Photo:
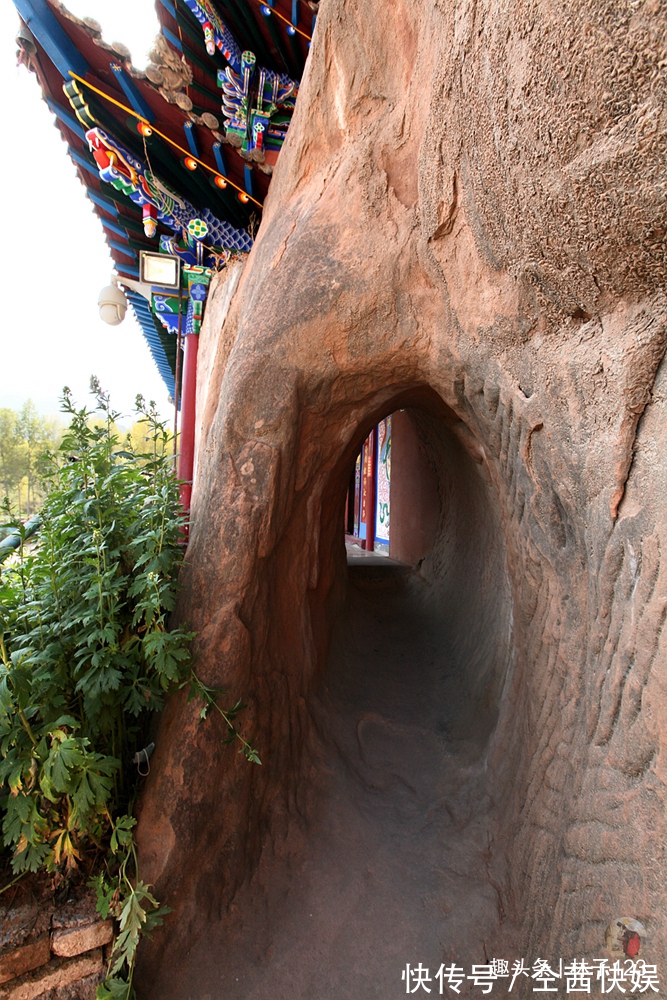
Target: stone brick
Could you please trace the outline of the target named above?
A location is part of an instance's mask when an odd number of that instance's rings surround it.
[[[49,934],[45,934],[37,939],[5,953],[0,958],[0,984],[16,978],[49,962],[50,958]]]
[[[55,931],[52,936],[51,948],[55,955],[62,957],[73,957],[103,946],[109,943],[113,937],[113,925],[112,921],[97,922],[81,927]]]
[[[0,989],[0,1000],[35,1000],[46,995],[58,995],[58,991],[63,991],[68,987],[85,980],[88,988],[90,977],[102,974],[104,967],[102,949],[98,949],[78,958],[52,961],[45,969],[27,974]]]
[[[92,891],[84,891],[57,908],[52,917],[51,926],[53,931],[62,930],[89,925],[99,921],[96,911],[96,894]]]
[[[50,901],[42,907],[34,895],[28,903],[16,903],[11,906],[0,906],[0,960],[5,953],[18,949],[24,945],[35,941],[43,935],[48,933],[51,926],[52,908]]]

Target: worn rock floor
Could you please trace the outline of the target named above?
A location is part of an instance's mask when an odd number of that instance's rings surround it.
[[[484,940],[499,924],[499,899],[487,873],[491,837],[488,800],[484,791],[486,737],[492,721],[466,699],[460,669],[448,647],[448,622],[426,582],[401,567],[356,565],[349,568],[348,602],[334,631],[325,683],[314,710],[322,740],[322,784],[314,814],[300,820],[299,851],[267,850],[251,881],[239,893],[227,917],[217,925],[203,927],[200,941],[176,975],[171,969],[158,995],[181,1000],[365,1000],[376,996],[388,1000],[405,995],[402,968],[421,962],[434,975],[442,962],[455,957],[460,964],[488,961]],[[432,995],[439,993],[439,983],[431,982]]]

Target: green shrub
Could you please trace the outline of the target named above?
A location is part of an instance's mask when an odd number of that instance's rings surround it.
[[[138,877],[131,816],[137,778],[131,757],[146,744],[149,720],[168,692],[191,677],[189,642],[193,635],[180,628],[169,630],[166,621],[176,599],[183,521],[171,459],[167,454],[168,433],[158,420],[154,406],[136,398],[148,448],[139,454],[129,441],[121,448],[113,427],[118,416],[95,381],[97,412],[75,408],[67,389],[62,404],[71,421],[49,476],[51,487],[43,507],[38,547],[28,556],[23,550],[3,568],[0,584],[0,773],[3,843],[12,850],[14,872],[75,868],[89,846],[104,849],[104,862],[95,879],[100,911],[120,920],[109,976],[98,996],[130,997],[135,953],[140,934],[160,923],[163,911]],[[5,500],[7,523],[22,530]]]
[[[137,401],[146,426],[150,451],[142,454],[120,447],[111,427],[117,417],[105,396],[95,385],[101,422],[92,423],[89,409],[76,410],[66,390],[63,408],[72,418],[60,450],[65,460],[54,467],[37,550],[4,570],[0,590],[0,779],[9,791],[2,803],[4,843],[14,848],[14,871],[74,863],[86,841],[99,841],[109,827],[110,817],[128,806],[135,786],[126,779],[133,753],[143,747],[150,713],[161,707],[165,693],[187,676],[190,658],[187,643],[193,637],[182,629],[168,631],[166,619],[175,602],[183,520],[178,501],[178,488],[163,446],[166,434],[153,409]]]
[[[259,755],[235,725],[241,702],[226,711],[218,703],[220,691],[205,686],[193,671],[189,646],[193,634],[167,624],[176,599],[184,521],[168,448],[169,434],[158,419],[154,405],[136,397],[147,450],[136,451],[136,426],[121,447],[116,431],[117,417],[95,379],[91,381],[97,404],[96,411],[75,408],[69,390],[64,390],[63,409],[71,419],[57,458],[53,457],[37,546],[28,555],[23,545],[2,569],[0,584],[0,778],[3,842],[12,852],[13,872],[72,870],[91,846],[100,854],[94,884],[100,913],[119,922],[106,982],[98,988],[98,1000],[133,997],[132,977],[140,936],[160,924],[164,912],[139,877],[131,814],[137,790],[137,770],[132,758],[148,744],[150,719],[170,691],[188,684],[191,697],[202,700],[201,721],[213,708],[224,719],[229,743],[236,740],[248,760],[260,764]],[[6,523],[26,534],[5,500]]]

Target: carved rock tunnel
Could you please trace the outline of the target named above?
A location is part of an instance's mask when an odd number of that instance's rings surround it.
[[[262,767],[249,767],[180,695],[166,706],[137,825],[142,874],[174,912],[142,951],[140,981],[146,999],[400,997],[402,964],[480,963],[494,957],[598,958],[613,914],[635,915],[647,927],[646,960],[665,967],[666,742],[664,525],[665,381],[664,203],[654,179],[664,173],[666,131],[658,125],[665,37],[653,3],[622,12],[599,0],[565,4],[351,3],[322,3],[303,87],[250,258],[219,278],[207,301],[208,341],[201,353],[202,407],[199,470],[179,614],[197,631],[199,676],[249,703],[242,724],[262,754]],[[410,408],[439,482],[441,508],[438,536],[419,570],[348,574],[342,528],[343,502],[356,452],[376,420],[400,407]]]
[[[323,518],[329,523],[334,575],[318,646],[327,653],[305,700],[308,734],[292,761],[299,773],[280,823],[266,826],[254,859],[238,859],[237,888],[222,906],[198,903],[202,931],[164,978],[152,966],[150,996],[172,997],[315,998],[326,1000],[402,994],[401,968],[421,961],[435,972],[453,945],[484,939],[502,923],[502,900],[488,873],[488,847],[495,837],[485,779],[485,758],[508,665],[511,613],[504,542],[493,485],[458,434],[462,425],[432,391],[420,391],[398,398],[437,493],[438,513],[431,548],[417,566],[355,562],[346,567],[341,505],[352,456],[369,427],[359,428],[332,477]],[[218,801],[219,821],[225,823],[225,803]]]

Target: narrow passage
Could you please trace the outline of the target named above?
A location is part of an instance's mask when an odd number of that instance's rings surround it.
[[[406,995],[401,970],[421,962],[434,975],[441,962],[469,955],[469,961],[485,962],[483,938],[498,921],[498,896],[485,874],[489,840],[483,789],[485,740],[490,722],[467,697],[448,643],[449,624],[428,584],[412,570],[379,558],[349,566],[347,602],[334,629],[324,684],[313,709],[321,739],[316,779],[318,803],[311,816],[300,817],[285,844],[269,846],[251,882],[240,891],[229,915],[221,923],[203,928],[201,944],[185,971],[179,1000],[220,1000],[233,997],[256,1000],[360,1000],[375,996],[390,1000]],[[440,992],[434,981],[431,996]]]

